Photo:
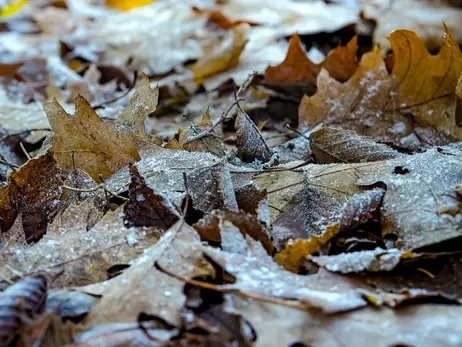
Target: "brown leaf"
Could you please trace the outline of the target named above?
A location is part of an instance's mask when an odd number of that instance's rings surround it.
[[[193,206],[194,208],[203,212],[209,212],[215,209],[227,208],[228,209],[237,209],[237,203],[231,178],[228,166],[225,163],[221,162],[212,166],[196,169],[187,175],[187,180],[191,195]]]
[[[201,247],[199,237],[194,229],[187,225],[183,221],[179,221],[166,232],[158,243],[144,250],[143,254],[134,261],[131,266],[120,275],[110,280],[100,283],[79,288],[78,290],[89,294],[103,296],[86,317],[83,323],[88,327],[93,327],[100,324],[115,322],[136,322],[140,312],[157,316],[172,324],[178,325],[180,321],[179,313],[185,302],[183,291],[184,283],[157,270],[153,263],[157,262],[163,268],[184,278],[190,278],[202,275],[213,275],[213,271],[207,263],[202,260]]]
[[[11,343],[16,339],[20,338],[20,334],[29,322],[29,320],[34,320],[45,311],[48,285],[48,280],[43,274],[22,279],[5,289],[0,295],[0,343],[4,346],[15,345]]]
[[[299,36],[296,34],[290,38],[289,46],[285,60],[279,65],[272,67],[268,67],[265,71],[265,81],[272,84],[276,83],[291,84],[304,81],[316,84],[316,78],[322,68],[326,69],[332,78],[342,82],[348,80],[354,73],[358,66],[356,55],[357,47],[357,35],[345,46],[339,46],[331,52],[325,60],[319,64],[314,64],[307,56],[302,47]]]
[[[57,287],[75,286],[98,282],[107,279],[107,269],[116,264],[126,264],[144,252],[144,248],[150,246],[157,241],[161,234],[162,230],[151,228],[129,228],[124,225],[123,216],[121,208],[108,213],[92,228],[88,230],[88,219],[94,206],[91,198],[78,205],[72,205],[60,215],[56,217],[54,221],[48,228],[46,235],[37,243],[30,246],[12,244],[4,249],[0,256],[0,261],[23,273],[27,273],[44,271],[52,272],[64,271],[52,284]],[[0,272],[0,277],[4,279],[10,279],[12,274],[7,267],[1,267]]]
[[[6,232],[11,228],[18,214],[21,214],[25,238],[28,241],[38,238],[45,232],[49,220],[50,220],[57,202],[61,193],[61,169],[52,153],[48,153],[39,157],[30,160],[17,171],[13,172],[9,177],[7,186],[0,192],[0,226],[1,232]]]
[[[318,164],[337,163],[353,163],[377,161],[395,158],[402,154],[385,145],[377,142],[371,138],[359,135],[355,132],[338,128],[327,127],[319,130],[310,135],[310,148]]]
[[[202,240],[211,241],[222,241],[222,235],[221,233],[224,222],[229,222],[236,227],[244,237],[247,235],[251,236],[255,240],[261,242],[267,253],[271,255],[273,250],[273,245],[269,237],[267,232],[258,219],[254,216],[243,211],[238,211],[227,209],[216,210],[206,215],[193,226],[199,233]]]
[[[324,69],[319,75],[317,82],[318,90],[313,97],[304,97],[299,108],[299,118],[302,126],[313,126],[322,122],[326,125],[337,125],[374,138],[379,141],[393,143],[401,147],[418,148],[422,146],[421,140],[434,144],[443,144],[462,138],[462,130],[457,126],[455,118],[455,103],[454,92],[462,70],[462,57],[459,47],[446,27],[442,47],[437,56],[430,55],[422,41],[412,32],[404,30],[395,31],[390,36],[394,57],[393,73],[388,74],[379,47],[363,55],[360,65],[354,75],[345,83],[336,82]]]
[[[270,160],[272,153],[262,135],[260,131],[255,124],[246,113],[239,111],[235,121],[235,125],[237,136],[237,150],[240,159],[245,162],[251,162],[258,160],[264,163]]]
[[[241,24],[233,28],[221,42],[217,42],[211,45],[206,51],[202,59],[200,59],[190,67],[193,73],[194,80],[197,84],[201,84],[205,78],[209,77],[234,67],[239,63],[240,56],[248,41],[247,38],[248,24]]]
[[[131,177],[131,182],[129,188],[129,195],[130,201],[124,205],[125,220],[129,225],[143,227],[170,227],[180,218],[180,214],[170,201],[168,197],[156,191],[148,185],[145,179],[134,165],[129,165]]]
[[[144,127],[144,121],[148,115],[154,111],[158,94],[157,89],[150,89],[147,78],[145,78],[125,110],[121,115],[121,120],[114,123],[103,121],[83,97],[77,96],[75,100],[75,107],[76,111],[74,116],[69,116],[56,100],[43,104],[54,133],[52,150],[56,155],[59,162],[64,169],[80,168],[89,174],[95,181],[99,181],[99,174],[106,178],[129,163],[140,160],[136,142],[140,140],[146,140],[147,136]]]

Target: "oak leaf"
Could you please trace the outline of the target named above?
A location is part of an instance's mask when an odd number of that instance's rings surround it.
[[[144,129],[144,121],[149,114],[155,111],[159,90],[150,88],[148,79],[144,77],[140,86],[127,107],[121,115],[121,119],[115,122],[106,122],[101,119],[86,100],[78,94],[75,100],[75,116],[69,115],[56,100],[43,104],[54,133],[52,149],[56,156],[58,161],[63,168],[69,170],[75,167],[83,170],[89,174],[95,181],[99,181],[99,176],[108,177],[121,168],[132,162],[140,160],[140,156],[137,147],[137,141],[146,141],[148,137]]]
[[[392,45],[394,61],[392,73],[388,74],[380,49],[376,47],[362,57],[360,64],[354,75],[346,83],[340,83],[329,76],[327,70],[322,70],[317,79],[318,90],[314,96],[303,98],[299,108],[299,119],[302,126],[313,126],[320,123],[340,126],[374,138],[382,142],[389,142],[403,147],[417,148],[421,146],[420,138],[423,143],[444,144],[462,138],[462,129],[457,125],[455,115],[455,89],[462,70],[462,55],[459,48],[446,26],[442,46],[438,55],[432,56],[427,50],[423,41],[412,32],[404,30],[394,31],[389,38]]]

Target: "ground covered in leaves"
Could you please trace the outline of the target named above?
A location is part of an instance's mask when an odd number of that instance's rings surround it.
[[[0,346],[401,346],[462,346],[462,55],[460,51],[462,10],[452,1],[259,1],[255,0],[205,1],[57,1],[39,0],[20,9],[16,15],[0,22]]]

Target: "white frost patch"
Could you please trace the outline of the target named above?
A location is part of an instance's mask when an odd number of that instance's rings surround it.
[[[140,202],[145,201],[145,198],[143,194],[137,194],[136,197],[136,201]]]
[[[397,122],[399,123],[395,123],[390,129],[390,130],[393,134],[397,134],[404,133],[406,129],[406,125],[402,122]]]

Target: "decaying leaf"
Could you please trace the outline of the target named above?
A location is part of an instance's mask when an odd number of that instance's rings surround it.
[[[260,131],[255,124],[246,113],[239,111],[235,122],[237,137],[237,149],[240,159],[245,162],[251,162],[258,160],[264,163],[271,159],[272,153],[262,135]]]
[[[118,264],[126,264],[143,252],[144,248],[154,244],[161,235],[161,230],[150,228],[129,228],[124,225],[123,216],[121,209],[108,213],[91,229],[87,231],[87,222],[93,207],[92,199],[88,199],[78,206],[72,205],[60,215],[56,217],[54,221],[48,228],[46,235],[36,244],[29,246],[19,244],[10,246],[4,249],[0,256],[0,261],[15,270],[25,273],[45,271],[54,273],[63,272],[52,284],[56,287],[61,287],[83,285],[100,281],[107,279],[107,270],[112,266]],[[0,272],[0,277],[6,280],[15,276],[7,267],[1,267]]]
[[[136,322],[140,312],[157,316],[172,324],[178,325],[180,321],[179,313],[185,301],[183,291],[184,283],[161,272],[154,266],[155,261],[164,268],[185,278],[189,278],[204,275],[212,275],[213,271],[202,258],[200,248],[201,244],[196,231],[180,220],[167,231],[158,243],[144,250],[143,254],[134,261],[131,266],[120,275],[107,281],[79,288],[77,289],[88,294],[103,296],[86,317],[84,322],[87,327],[93,327],[100,324],[115,322]]]
[[[174,207],[167,196],[163,195],[151,188],[135,166],[130,164],[129,168],[131,176],[131,181],[129,189],[129,195],[130,201],[124,205],[124,217],[127,224],[135,226],[171,227],[180,217],[178,210]]]
[[[319,64],[313,63],[307,56],[302,47],[299,36],[296,34],[290,38],[289,46],[285,60],[279,65],[272,67],[268,67],[265,71],[265,81],[272,84],[276,83],[291,84],[305,81],[316,85],[316,78],[322,68],[326,69],[329,73],[331,77],[341,82],[348,80],[354,73],[358,66],[356,54],[357,48],[357,39],[356,35],[345,47],[340,46],[333,50],[329,56],[324,61]]]
[[[317,82],[318,90],[313,97],[304,97],[299,108],[300,123],[305,126],[313,126],[322,122],[326,125],[337,125],[374,138],[379,141],[393,143],[402,147],[417,148],[426,143],[437,144],[449,143],[454,139],[462,139],[462,131],[455,119],[455,101],[454,92],[462,70],[462,56],[459,47],[452,37],[446,26],[442,47],[437,56],[430,55],[422,41],[411,31],[399,30],[392,33],[389,38],[392,45],[394,62],[391,74],[388,73],[378,47],[363,56],[356,72],[346,83],[337,82],[324,70],[319,74]]]
[[[147,136],[144,127],[144,121],[147,116],[154,111],[158,95],[158,91],[149,87],[147,79],[145,79],[138,92],[133,96],[133,100],[122,114],[119,122],[112,123],[103,121],[83,97],[77,96],[75,100],[75,107],[76,111],[74,116],[69,116],[56,100],[43,104],[54,133],[52,149],[56,156],[61,166],[65,169],[79,168],[88,173],[94,180],[99,181],[99,176],[108,177],[119,169],[131,162],[141,160],[136,145],[136,140],[145,140]]]
[[[57,203],[61,194],[61,169],[56,160],[54,154],[48,153],[30,160],[17,171],[13,172],[9,177],[7,186],[0,193],[0,229],[2,233],[8,231],[12,226],[19,214],[21,214],[22,220],[22,224],[26,241],[30,241],[40,237],[45,231],[48,223],[52,216]]]
[[[206,51],[204,57],[191,66],[191,68],[195,82],[199,84],[206,78],[234,67],[239,63],[240,56],[248,41],[247,37],[248,25],[246,24],[242,24],[233,28],[229,31],[227,36],[223,38],[221,42],[212,44]]]
[[[219,210],[213,211],[200,220],[195,224],[193,226],[198,232],[202,240],[209,241],[222,241],[222,235],[221,235],[223,224],[227,222],[237,227],[237,231],[241,233],[244,237],[248,235],[257,241],[261,242],[267,253],[271,255],[273,250],[273,245],[269,237],[267,232],[258,219],[254,216],[239,210],[224,209],[220,211]]]
[[[394,158],[400,156],[401,154],[388,146],[379,143],[372,139],[365,136],[361,136],[354,132],[338,128],[334,128],[326,127],[314,132],[310,137],[310,147],[312,154],[316,157],[316,162],[320,164],[337,163],[353,163],[377,161]]]

